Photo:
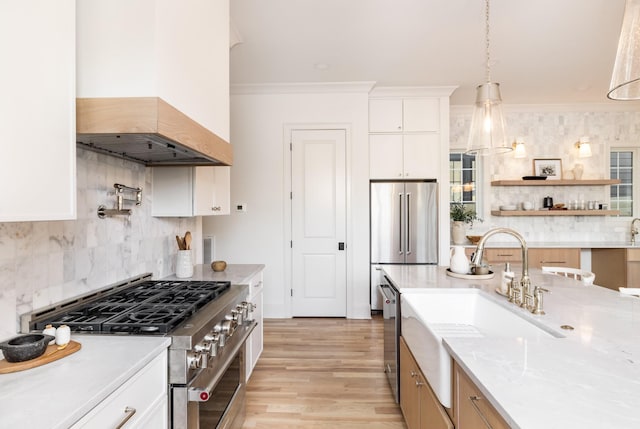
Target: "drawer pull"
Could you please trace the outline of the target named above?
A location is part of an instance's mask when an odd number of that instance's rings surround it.
[[[478,396],[474,395],[475,396],[469,396],[469,399],[472,405],[476,412],[482,420],[486,427],[490,429],[493,429],[491,425],[477,405],[475,401],[480,401],[482,398]]]
[[[496,256],[505,257],[512,257],[515,255],[513,254],[500,254],[500,253]]]
[[[119,429],[123,427],[135,414],[137,411],[135,408],[131,407],[125,407],[124,411],[125,415],[124,419],[117,425],[115,429]]]

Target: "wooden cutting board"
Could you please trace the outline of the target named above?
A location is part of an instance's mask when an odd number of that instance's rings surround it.
[[[37,358],[25,361],[12,363],[5,360],[0,360],[0,374],[17,372],[47,364],[60,359],[76,352],[81,349],[81,344],[75,341],[71,340],[67,346],[63,349],[58,349],[58,345],[48,345],[45,353]]]

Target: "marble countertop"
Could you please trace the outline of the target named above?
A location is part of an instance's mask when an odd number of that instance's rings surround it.
[[[177,280],[229,281],[233,284],[247,284],[252,277],[264,269],[266,265],[258,264],[228,264],[225,270],[221,272],[217,272],[213,271],[209,264],[199,264],[194,267],[194,273],[192,277],[179,279]],[[172,275],[164,279],[173,280],[178,278],[174,275]]]
[[[551,290],[544,297],[545,316],[534,316],[522,309],[514,308],[561,334],[563,338],[517,339],[507,338],[444,338],[445,347],[478,386],[481,391],[512,427],[529,429],[572,428],[640,428],[640,304],[640,298],[622,295],[615,291],[595,286],[583,286],[581,282],[547,274],[533,268],[530,273],[533,284]],[[421,288],[458,288],[471,287],[481,289],[494,299],[505,300],[494,291],[500,282],[499,272],[492,280],[457,279],[447,276],[445,267],[429,266],[384,266],[385,270],[401,293],[419,293]],[[573,330],[563,330],[562,325],[571,325]]]
[[[13,428],[37,428],[66,429],[77,421],[153,359],[169,347],[171,339],[167,337],[126,337],[106,335],[80,335],[72,334],[72,340],[79,342],[82,347],[75,353],[45,365],[27,370],[8,374],[0,374],[0,427]]]
[[[604,248],[640,248],[640,241],[634,245],[629,241],[617,242],[613,241],[607,242],[593,241],[581,242],[577,241],[573,242],[537,242],[527,240],[527,248],[579,248],[583,249]],[[490,238],[484,247],[489,248],[503,248],[520,247],[520,245],[515,239],[512,241],[495,241]],[[469,243],[461,244],[460,246],[471,248],[475,248],[477,246],[473,244]],[[452,244],[450,246],[456,246],[458,245]]]

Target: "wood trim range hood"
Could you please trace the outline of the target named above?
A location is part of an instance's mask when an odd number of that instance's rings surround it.
[[[87,149],[123,158],[150,166],[197,166],[208,165],[227,166],[232,165],[233,153],[231,144],[184,114],[158,97],[133,97],[129,98],[76,98],[76,139],[78,145]]]

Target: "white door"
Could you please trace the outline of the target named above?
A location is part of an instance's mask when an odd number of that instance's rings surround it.
[[[292,243],[292,316],[346,317],[346,201],[345,158],[346,130],[294,130],[291,135]]]

